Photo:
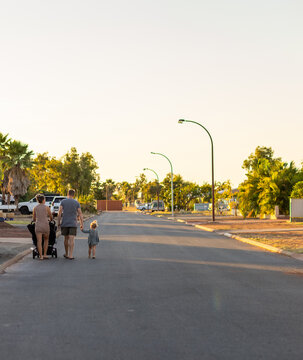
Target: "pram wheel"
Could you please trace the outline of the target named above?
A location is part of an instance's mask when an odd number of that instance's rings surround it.
[[[35,258],[35,253],[33,249],[32,254],[34,260]]]
[[[57,257],[57,249],[55,247],[54,251],[54,255],[56,259]]]

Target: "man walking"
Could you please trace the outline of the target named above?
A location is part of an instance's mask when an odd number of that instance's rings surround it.
[[[83,228],[83,217],[79,202],[74,199],[75,195],[75,190],[70,189],[68,192],[67,199],[61,200],[60,207],[58,215],[58,229],[61,225],[61,233],[64,237],[64,243],[65,251],[64,258],[72,260],[74,259],[73,254],[74,244],[74,240],[77,233],[77,218],[79,217],[80,221],[80,225],[81,231]],[[62,224],[61,221],[61,216],[62,218]]]

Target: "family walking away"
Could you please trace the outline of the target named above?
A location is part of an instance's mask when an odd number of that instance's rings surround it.
[[[89,234],[88,237],[88,256],[90,259],[92,254],[92,259],[95,259],[96,247],[96,246],[99,242],[99,238],[98,229],[97,231],[98,224],[96,220],[90,224],[90,229],[88,230],[81,229],[83,233],[85,233]]]
[[[99,242],[99,236],[97,228],[98,224],[96,220],[91,223],[89,230],[84,230],[83,225],[83,216],[79,202],[74,199],[75,195],[75,190],[68,190],[67,198],[61,201],[59,210],[57,223],[59,230],[61,227],[61,233],[64,237],[64,245],[65,251],[64,258],[73,260],[74,241],[77,234],[77,221],[80,220],[80,228],[82,232],[88,234],[88,257],[94,259],[96,255],[96,246]],[[39,254],[39,259],[43,260],[48,258],[48,248],[51,255],[57,257],[57,250],[51,245],[54,245],[56,238],[56,225],[53,219],[50,208],[45,203],[45,196],[39,193],[36,197],[38,205],[33,209],[33,222],[27,226],[33,235],[33,242],[37,244],[37,248],[33,250],[33,258]]]

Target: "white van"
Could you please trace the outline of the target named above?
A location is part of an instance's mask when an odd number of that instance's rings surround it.
[[[165,206],[163,200],[159,200],[159,210],[158,207],[158,202],[157,200],[153,200],[151,204],[151,208],[150,208],[152,212],[155,211],[165,211]]]

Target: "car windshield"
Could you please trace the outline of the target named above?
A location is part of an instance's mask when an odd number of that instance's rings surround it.
[[[54,201],[54,203],[59,203],[64,199],[62,198],[56,198]]]

